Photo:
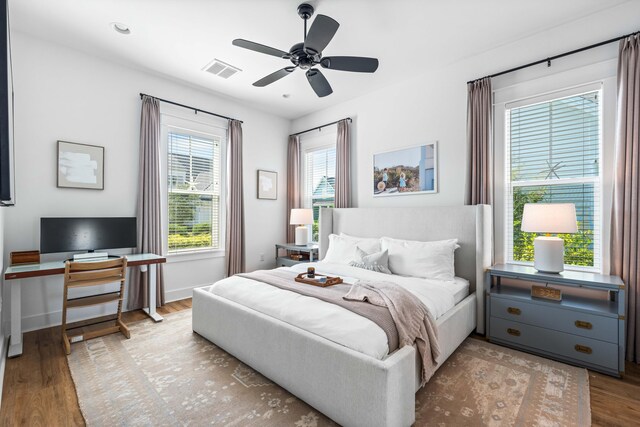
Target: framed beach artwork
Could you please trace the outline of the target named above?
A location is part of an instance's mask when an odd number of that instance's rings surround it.
[[[62,141],[58,141],[57,187],[62,188],[74,188],[104,190],[104,147],[85,144]]]
[[[373,159],[373,189],[374,197],[436,193],[438,188],[437,149],[437,142],[431,142],[425,144],[374,154]]]
[[[258,170],[258,199],[277,200],[277,172],[262,170]]]

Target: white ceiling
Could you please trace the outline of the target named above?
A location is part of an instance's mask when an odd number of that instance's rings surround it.
[[[337,55],[372,56],[380,59],[380,67],[374,75],[322,70],[334,89],[334,94],[319,99],[309,86],[303,71],[299,70],[268,87],[253,87],[252,83],[270,73],[291,64],[287,61],[232,46],[231,41],[236,38],[243,38],[287,51],[293,44],[303,41],[303,22],[296,13],[299,0],[10,0],[11,28],[115,61],[146,69],[251,103],[255,107],[290,118],[296,118],[359,96],[423,72],[427,69],[444,66],[453,62],[617,5],[627,0],[423,0],[310,0],[318,13],[330,16],[341,24],[338,32],[324,52],[324,56]],[[214,57],[243,70],[226,81],[202,70]],[[120,35],[109,26],[113,21],[127,24],[131,29],[131,35]],[[291,94],[287,100],[282,94]]]

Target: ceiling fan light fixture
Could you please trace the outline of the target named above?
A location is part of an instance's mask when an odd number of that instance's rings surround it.
[[[131,33],[130,28],[125,24],[118,22],[112,22],[110,25],[116,32],[120,34],[127,35]]]

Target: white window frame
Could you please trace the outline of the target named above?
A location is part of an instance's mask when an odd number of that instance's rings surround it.
[[[200,116],[194,117],[193,113],[188,110],[171,106],[163,106],[161,114],[161,190],[162,196],[161,200],[163,216],[162,222],[163,232],[163,252],[170,262],[178,262],[220,257],[224,257],[225,252],[226,218],[226,172],[227,168],[226,161],[226,151],[228,130],[226,121]],[[219,223],[219,248],[210,247],[193,249],[187,249],[169,252],[168,243],[169,228],[168,211],[168,140],[169,134],[172,129],[196,136],[207,138],[218,138],[220,142],[220,172]]]
[[[533,265],[533,262],[513,260],[513,244],[512,237],[513,215],[509,208],[512,204],[514,187],[543,186],[569,184],[593,184],[595,195],[600,204],[594,212],[597,218],[594,231],[594,261],[594,267],[570,265],[565,265],[566,270],[602,272],[608,270],[608,261],[604,255],[605,249],[603,245],[609,238],[609,231],[604,222],[609,217],[605,213],[604,208],[607,204],[603,192],[605,177],[606,152],[603,142],[606,131],[603,118],[605,112],[604,81],[595,82],[547,92],[540,95],[524,97],[520,99],[500,104],[496,102],[495,118],[499,113],[503,125],[500,129],[501,135],[503,162],[504,167],[502,173],[503,180],[502,209],[502,229],[503,239],[502,243],[504,262],[511,264],[524,265]],[[598,90],[600,103],[599,116],[599,175],[595,177],[569,178],[549,180],[532,180],[511,182],[510,150],[508,132],[507,114],[510,109],[551,101],[557,99],[586,93]],[[495,189],[497,195],[499,190]]]
[[[312,208],[311,199],[306,193],[306,187],[307,165],[306,156],[310,153],[330,148],[337,148],[337,128],[329,130],[325,128],[321,131],[300,135],[300,152],[301,156],[300,179],[302,190],[302,208]],[[309,227],[309,241],[312,241],[312,227]]]

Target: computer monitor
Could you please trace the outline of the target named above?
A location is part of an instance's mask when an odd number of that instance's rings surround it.
[[[87,251],[91,252],[99,249],[109,249],[132,248],[137,246],[136,217],[95,217],[91,218],[70,217],[66,218],[41,218],[40,231],[40,253],[55,253]]]

